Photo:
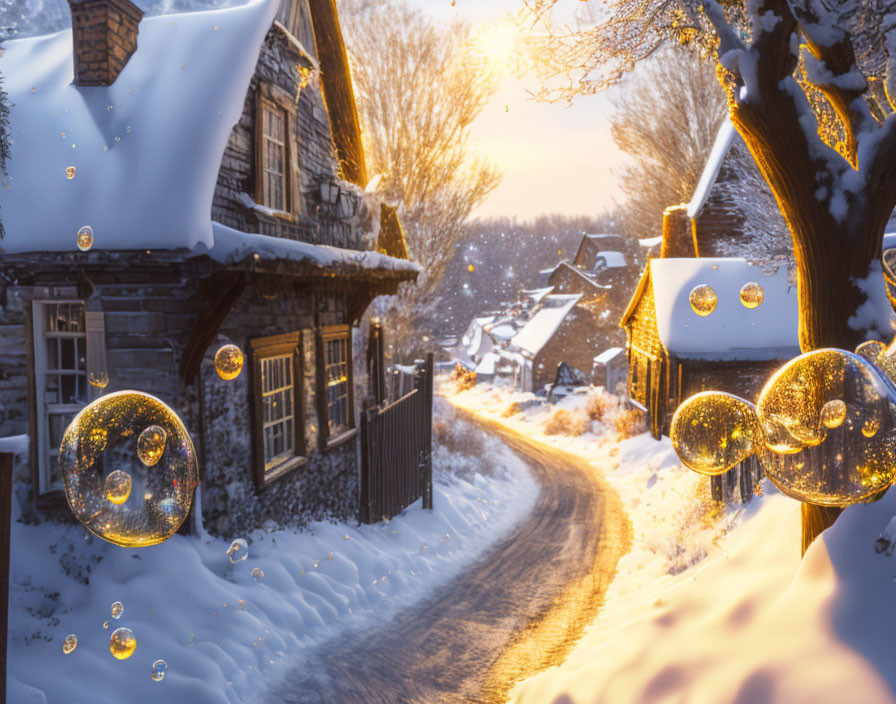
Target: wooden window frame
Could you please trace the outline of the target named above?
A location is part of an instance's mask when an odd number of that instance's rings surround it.
[[[304,411],[304,374],[301,332],[297,331],[280,335],[250,339],[251,361],[250,390],[253,432],[253,475],[257,489],[261,490],[278,479],[306,464],[307,460],[304,433],[305,424]],[[265,458],[263,405],[262,360],[287,355],[292,354],[293,410],[293,456],[267,469]]]
[[[303,212],[298,154],[298,139],[296,131],[296,107],[288,92],[278,86],[260,80],[256,94],[255,129],[255,203],[269,209],[275,217],[294,223]],[[265,109],[280,113],[284,121],[284,208],[280,210],[271,208],[265,200],[264,183],[264,160],[265,138],[263,117]]]
[[[356,435],[357,431],[355,416],[355,400],[353,370],[353,342],[352,327],[348,325],[333,325],[320,328],[316,337],[316,348],[317,408],[319,419],[319,432],[320,445],[322,449],[332,448],[348,440]],[[332,340],[346,338],[347,404],[348,423],[346,429],[331,436],[329,410],[328,387],[326,375],[326,343]]]
[[[49,420],[51,413],[49,406],[53,406],[52,415],[76,414],[88,404],[93,396],[88,381],[89,370],[87,366],[87,338],[86,307],[84,301],[74,298],[35,300],[31,302],[30,326],[32,382],[31,387],[34,400],[34,415],[31,426],[33,441],[33,460],[35,464],[33,475],[36,498],[55,496],[64,490],[64,486],[53,486],[49,484],[49,473],[51,457]],[[46,379],[51,370],[47,366],[47,347],[48,333],[46,326],[48,308],[57,305],[76,305],[84,308],[84,321],[83,330],[78,332],[60,332],[50,333],[57,339],[77,339],[83,344],[84,364],[83,374],[78,370],[64,370],[74,372],[65,376],[76,376],[82,379],[87,399],[84,404],[72,403],[46,404]]]

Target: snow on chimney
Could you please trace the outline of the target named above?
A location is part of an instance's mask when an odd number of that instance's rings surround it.
[[[687,214],[687,204],[681,204],[666,208],[663,214],[663,224],[661,258],[692,258],[698,256],[695,242],[692,231],[690,219]]]
[[[112,84],[137,48],[137,35],[143,12],[129,0],[68,0],[72,16],[74,60],[74,84],[81,86],[107,86]]]

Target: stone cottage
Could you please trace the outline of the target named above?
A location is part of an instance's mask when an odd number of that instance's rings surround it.
[[[0,63],[10,97],[14,143],[9,178],[0,192],[6,235],[0,243],[0,326],[5,364],[0,382],[0,435],[29,434],[31,450],[19,473],[17,495],[34,514],[68,515],[56,460],[62,434],[76,411],[103,393],[133,388],[158,396],[179,414],[192,436],[200,462],[201,515],[209,530],[227,536],[270,523],[298,525],[322,517],[350,518],[358,515],[358,413],[368,397],[366,335],[357,325],[372,299],[415,279],[420,268],[402,258],[401,225],[365,188],[367,182],[357,114],[334,2],[322,0],[257,0],[229,9],[146,17],[128,0],[71,0],[73,31],[7,42]],[[214,352],[225,342],[241,347],[247,361],[239,378],[225,382],[214,373]]]

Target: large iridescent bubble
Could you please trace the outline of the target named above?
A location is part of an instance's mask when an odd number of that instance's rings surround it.
[[[682,462],[691,469],[704,475],[716,475],[724,473],[755,452],[762,444],[762,437],[754,405],[736,396],[719,392],[702,392],[691,397],[679,406],[672,420],[670,434],[673,446]]]
[[[127,547],[147,546],[163,542],[177,531],[189,512],[193,491],[198,483],[198,466],[191,438],[177,415],[159,399],[141,392],[122,391],[104,396],[87,406],[76,416],[64,434],[59,457],[68,502],[77,519],[93,534],[115,544]],[[165,432],[165,444],[157,463],[147,467],[138,454],[138,440],[145,429],[156,425]],[[107,490],[107,478],[116,471],[130,476],[130,491],[125,501],[110,500]]]
[[[826,506],[844,506],[866,500],[892,484],[896,475],[896,388],[880,369],[863,357],[843,350],[821,349],[799,356],[778,370],[762,390],[756,409],[767,444],[759,454],[768,477],[782,492],[801,501]]]

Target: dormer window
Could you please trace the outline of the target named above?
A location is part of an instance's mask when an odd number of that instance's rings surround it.
[[[255,162],[256,202],[281,217],[288,217],[300,213],[298,154],[295,130],[296,115],[294,102],[286,91],[275,85],[259,82],[255,134],[256,157]]]

